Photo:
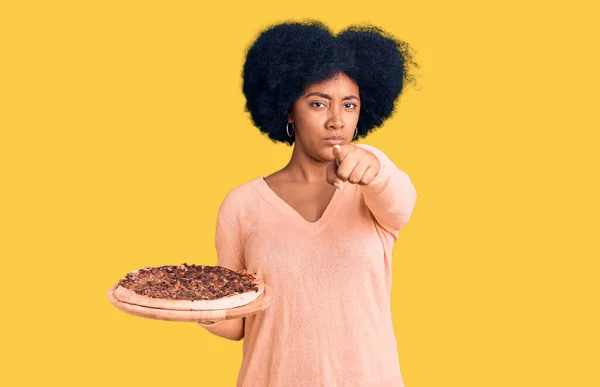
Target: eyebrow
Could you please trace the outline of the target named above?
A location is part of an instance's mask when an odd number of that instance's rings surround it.
[[[307,98],[314,95],[315,96],[319,96],[330,100],[333,98],[327,94],[322,93],[318,92],[313,92],[306,95],[305,98]],[[354,95],[350,95],[343,98],[342,99],[343,101],[353,99],[359,100],[360,99],[356,96]]]

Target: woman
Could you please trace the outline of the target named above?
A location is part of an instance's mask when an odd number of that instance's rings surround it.
[[[400,230],[408,221],[415,205],[416,191],[407,174],[398,169],[382,151],[372,146],[351,144],[355,140],[365,136],[392,114],[395,102],[409,76],[409,65],[414,64],[405,43],[399,42],[375,27],[352,27],[335,36],[319,21],[281,23],[263,30],[248,50],[243,72],[243,89],[253,123],[273,141],[294,145],[290,161],[284,168],[264,178],[260,177],[236,187],[228,193],[219,209],[216,233],[218,264],[236,270],[246,269],[257,274],[273,288],[276,299],[266,311],[241,319],[199,324],[215,334],[233,340],[244,339],[243,358],[237,385],[245,387],[334,386],[403,386],[390,308],[392,248]]]

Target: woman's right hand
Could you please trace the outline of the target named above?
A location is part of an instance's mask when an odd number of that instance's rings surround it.
[[[229,339],[238,341],[243,339],[244,335],[244,326],[245,318],[235,318],[237,319],[225,320],[219,320],[215,321],[207,320],[195,321],[198,325],[203,327],[215,335]]]
[[[205,320],[203,321],[197,321],[198,324],[202,326],[211,326],[215,324],[216,322],[217,321]]]

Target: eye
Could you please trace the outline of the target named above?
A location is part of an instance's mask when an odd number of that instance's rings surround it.
[[[354,109],[356,108],[356,104],[352,103],[346,103],[345,105],[347,108]],[[351,106],[348,106],[349,105]]]
[[[316,107],[318,108],[324,106],[324,104],[322,102],[316,101],[312,103],[311,104],[311,105]],[[314,106],[318,104],[323,106]]]

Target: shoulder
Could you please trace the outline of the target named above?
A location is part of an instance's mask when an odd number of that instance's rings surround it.
[[[228,191],[219,207],[218,213],[219,217],[226,217],[230,218],[234,217],[238,217],[246,213],[249,209],[253,207],[252,203],[255,203],[258,195],[257,186],[260,182],[261,177],[259,177],[236,186]]]

